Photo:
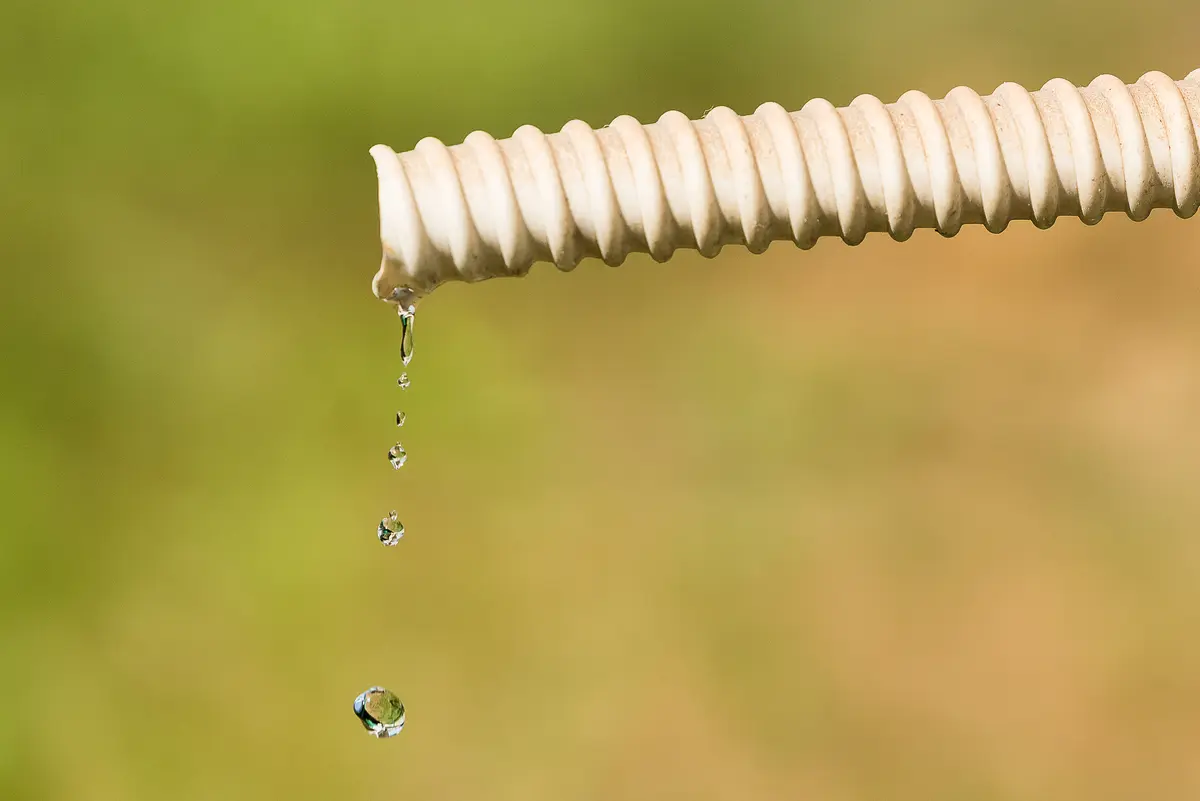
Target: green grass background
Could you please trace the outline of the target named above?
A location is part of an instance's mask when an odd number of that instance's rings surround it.
[[[665,110],[834,100],[997,84],[1162,70],[1179,78],[1200,65],[1200,11],[1177,0],[847,3],[648,0],[511,0],[505,2],[9,0],[0,34],[0,798],[15,801],[315,799],[988,801],[1200,798],[1200,227],[1160,211],[1148,222],[965,233],[799,251],[784,243],[755,259],[732,247],[711,263],[684,253],[666,266],[636,256],[616,271],[588,262],[568,276],[544,266],[523,280],[441,288],[420,306],[405,435],[410,464],[394,475],[385,459],[397,403],[399,321],[369,293],[379,254],[372,144],[408,149],[425,134],[456,143],[476,127],[504,136],[525,122],[553,131],[576,116],[597,126],[624,112],[649,121]],[[393,741],[370,740],[350,713],[354,695],[376,682],[395,689],[408,704],[409,728]],[[372,529],[394,507],[410,531],[397,549],[380,548]]]

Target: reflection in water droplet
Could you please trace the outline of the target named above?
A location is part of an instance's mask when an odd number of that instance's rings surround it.
[[[403,365],[407,367],[411,360],[413,355],[415,311],[414,307],[408,306],[407,308],[401,307],[399,311],[402,327],[402,336],[400,352]]]
[[[396,411],[396,423],[397,427],[403,426],[406,420],[406,414],[402,411]]]
[[[388,458],[394,469],[398,469],[406,463],[407,458],[407,454],[400,442],[397,442],[388,452]]]
[[[381,520],[378,529],[378,539],[386,546],[395,546],[404,535],[405,531],[403,524],[399,520],[396,511],[392,511],[389,515]]]
[[[372,687],[358,696],[354,702],[354,712],[368,732],[378,738],[388,738],[400,733],[404,727],[405,719],[404,705],[394,693],[381,687]]]
[[[405,372],[400,375],[397,381],[397,385],[402,389],[407,389],[411,384],[408,374]]]

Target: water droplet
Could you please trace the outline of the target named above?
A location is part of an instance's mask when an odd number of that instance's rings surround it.
[[[387,738],[397,735],[402,731],[405,721],[405,711],[403,703],[394,693],[381,687],[373,687],[358,695],[354,702],[354,712],[368,732],[378,738]]]
[[[411,287],[395,287],[391,293],[390,300],[397,304],[399,311],[413,308],[416,300],[416,293]]]
[[[389,515],[381,520],[378,529],[378,539],[386,546],[395,546],[404,535],[405,531],[404,526],[399,520],[396,512],[392,511]]]
[[[397,442],[388,452],[388,458],[394,469],[398,469],[406,463],[407,458],[407,454],[400,442]]]
[[[406,420],[406,414],[402,411],[396,411],[396,427],[402,427]]]
[[[400,375],[397,381],[397,385],[402,389],[407,389],[411,384],[408,374],[405,372]]]
[[[402,327],[402,332],[400,352],[403,365],[407,367],[413,356],[415,312],[414,307],[408,306],[407,308],[401,307],[399,311]]]

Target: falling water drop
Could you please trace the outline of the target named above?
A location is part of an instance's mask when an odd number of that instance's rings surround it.
[[[403,365],[407,367],[413,357],[415,309],[412,305],[405,307],[400,307],[399,311],[402,327],[402,332],[400,352]]]
[[[375,686],[359,694],[354,701],[354,712],[367,731],[376,738],[389,738],[401,733],[405,723],[405,708],[400,699],[389,690]],[[408,287],[393,291],[393,299],[397,300],[402,324],[401,359],[406,368],[410,362],[413,354],[414,293]],[[396,546],[406,532],[395,509],[380,521],[377,532],[379,541],[386,546]],[[398,441],[388,452],[388,458],[394,469],[398,469],[404,465],[407,459],[407,453]],[[396,382],[403,391],[411,385],[407,372],[402,372]],[[396,411],[395,416],[397,428],[403,426],[406,419],[405,411]]]
[[[405,721],[405,711],[403,703],[394,693],[381,687],[373,687],[358,695],[354,702],[354,712],[368,732],[378,738],[387,738],[397,735],[402,731]]]
[[[403,524],[399,520],[396,511],[392,511],[388,516],[382,519],[379,525],[377,534],[380,542],[387,546],[395,546],[404,535],[405,531]]]
[[[398,469],[406,463],[407,458],[407,454],[401,443],[397,442],[388,452],[388,458],[394,469]]]

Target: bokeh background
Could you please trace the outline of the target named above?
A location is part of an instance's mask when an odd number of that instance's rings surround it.
[[[379,256],[372,144],[408,149],[425,134],[456,143],[476,127],[504,136],[525,122],[553,131],[575,116],[599,125],[624,112],[649,121],[670,107],[696,116],[721,103],[747,113],[768,98],[796,108],[810,98],[974,88],[1160,69],[1180,78],[1199,65],[1200,8],[1180,0],[845,3],[692,0],[292,1],[9,0],[0,27],[0,798],[15,801],[318,799],[967,801],[1200,798],[1200,226],[1160,211],[1142,225],[1111,217],[1093,230],[1067,219],[1046,233],[1020,223],[998,238],[975,228],[950,241],[925,232],[902,246],[877,235],[855,250],[830,240],[805,254],[783,243],[757,259],[734,247],[711,263],[684,253],[665,266],[635,256],[617,270],[589,262],[568,276],[543,266],[526,279],[439,289],[419,308],[412,390],[397,391],[399,321],[369,290]],[[409,726],[395,741],[371,740],[350,713],[353,696],[374,683],[394,688],[408,704]],[[402,404],[410,464],[394,474],[384,458]],[[395,507],[410,531],[397,549],[380,547],[374,525]]]

